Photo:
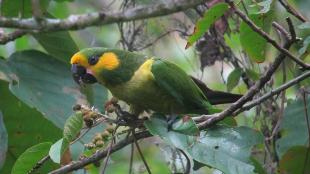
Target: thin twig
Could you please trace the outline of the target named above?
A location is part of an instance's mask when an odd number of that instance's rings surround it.
[[[178,32],[184,35],[187,35],[187,33],[183,31],[176,29],[172,30],[166,32],[159,36],[155,39],[149,43],[144,45],[145,46],[136,49],[136,51],[140,51],[149,47],[153,45],[154,45],[154,43],[158,42],[160,39],[168,35],[173,32]]]
[[[186,168],[184,172],[184,174],[190,174],[191,168],[190,160],[186,153],[181,149],[178,149],[186,159]]]
[[[42,167],[44,163],[48,161],[50,158],[50,156],[48,155],[44,157],[42,159],[36,163],[36,165],[26,174],[31,174],[36,172],[38,169]]]
[[[304,106],[305,116],[307,126],[308,134],[308,147],[307,149],[305,161],[304,160],[303,173],[305,174],[308,161],[309,152],[310,148],[310,123],[309,118],[307,104],[308,106],[307,102],[306,93],[304,88],[302,88],[302,94]]]
[[[283,0],[279,0],[280,3],[287,11],[288,12],[294,16],[298,19],[303,22],[307,22],[308,21],[300,12],[296,10],[290,5],[289,4],[287,1]]]
[[[145,19],[148,18],[163,16],[182,11],[192,8],[204,3],[204,0],[190,0],[192,1],[184,0],[176,0],[168,3],[166,2],[149,5],[135,7],[125,11],[113,12],[107,13],[103,11],[78,15],[72,15],[65,19],[58,19],[44,18],[44,25],[38,24],[34,18],[27,18],[25,19],[0,17],[0,27],[9,28],[16,28],[34,31],[39,32],[56,31],[67,30],[76,30],[85,28],[91,26],[96,26],[114,23]]]
[[[113,129],[111,141],[109,146],[108,149],[107,155],[104,163],[104,166],[100,173],[103,174],[104,174],[107,167],[107,166],[110,156],[113,144],[115,143],[115,134],[119,126],[117,124],[114,130]]]
[[[233,2],[229,0],[225,0],[239,17],[247,24],[251,27],[253,31],[254,31],[260,35],[268,42],[272,45],[282,53],[286,55],[286,56],[290,58],[294,61],[299,65],[305,69],[310,69],[310,65],[305,63],[301,60],[293,55],[286,49],[281,46],[265,32],[258,27],[254,22],[250,20],[248,16],[247,16],[241,11],[237,8],[235,6]]]
[[[233,115],[237,115],[242,112],[250,109],[257,105],[258,105],[263,102],[267,100],[271,97],[280,93],[284,90],[285,90],[294,85],[309,77],[310,77],[310,71],[308,71],[284,84],[260,97],[245,105],[236,112],[233,113]]]
[[[274,21],[273,23],[272,21],[272,26],[278,30],[285,38],[286,40],[290,40],[291,39],[286,37],[291,35],[281,26],[281,25]]]
[[[142,152],[135,136],[135,133],[133,128],[132,133],[132,135],[134,139],[134,142],[136,146],[138,152],[147,170],[148,174],[151,174],[151,171],[146,161]]]
[[[214,117],[211,117],[211,118],[207,115],[202,115],[198,120],[203,122],[198,123],[199,130],[200,129],[204,129],[224,119],[229,116],[234,115],[236,110],[240,109],[244,104],[252,99],[255,95],[255,94],[259,92],[263,87],[271,78],[271,77],[280,65],[284,59],[287,55],[285,53],[281,52],[280,53],[277,57],[276,57],[274,61],[262,77],[252,86],[251,87],[241,98],[230,106],[230,107],[219,113],[214,114]],[[285,50],[290,48],[292,44],[297,40],[293,39],[288,41],[283,46]]]
[[[134,146],[132,142],[131,147],[130,157],[129,170],[129,174],[131,174],[132,173],[133,161],[134,150]]]

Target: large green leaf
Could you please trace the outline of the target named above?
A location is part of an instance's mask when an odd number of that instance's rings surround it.
[[[245,50],[246,52],[253,61],[260,63],[265,61],[265,52],[266,44],[267,44],[266,40],[259,35],[259,34],[254,31],[243,21],[242,20],[240,27],[240,41],[242,46]],[[263,15],[258,14],[254,14],[249,16],[249,17],[257,26],[262,28],[264,24],[265,16]]]
[[[158,135],[166,142],[189,153],[192,157],[194,159],[199,162],[218,169],[222,171],[227,174],[247,174],[254,173],[254,167],[251,163],[249,158],[251,149],[253,145],[263,142],[263,136],[258,132],[246,127],[236,127],[236,128],[225,126],[216,126],[205,131],[201,132],[199,137],[185,135],[177,132],[171,131],[167,131],[167,124],[164,118],[157,117],[153,116],[150,120],[145,122],[145,125],[148,129],[153,135]]]
[[[86,103],[85,97],[80,93],[78,84],[77,86],[72,79],[69,66],[66,65],[50,56],[40,52],[32,50],[27,51],[17,52],[10,56],[7,63],[11,69],[12,74],[13,72],[17,83],[10,83],[10,89],[13,94],[30,106],[34,107],[44,114],[44,116],[50,120],[56,125],[61,128],[64,126],[65,121],[72,113],[72,106],[78,103]]]
[[[68,64],[69,64],[70,60],[70,59],[74,53],[75,54],[79,50],[77,46],[70,35],[68,31],[61,31],[57,32],[53,32],[45,33],[33,34],[34,38],[38,41],[47,52],[54,57]]]
[[[8,145],[8,136],[5,125],[4,126],[3,117],[1,111],[0,112],[0,169],[1,169],[5,161]]]
[[[216,21],[222,16],[224,15],[224,14],[228,9],[228,4],[224,3],[218,3],[210,8],[210,9],[206,11],[202,19],[198,20],[195,27],[194,33],[188,38],[187,42],[188,42],[186,47],[188,47],[190,46],[203,36],[205,32],[207,32],[211,25]]]
[[[35,165],[39,161],[48,154],[49,149],[52,143],[48,142],[44,142],[46,143],[41,143],[31,147],[24,152],[24,153],[20,155],[13,167],[12,172],[12,174],[23,174],[27,173],[32,170]]]
[[[41,33],[33,34],[34,37],[49,54],[58,59],[68,64],[69,64],[71,56],[80,50],[70,35],[69,31],[58,31],[60,32],[55,32]],[[54,16],[46,12],[46,16],[50,18],[54,18]]]
[[[57,141],[61,136],[61,130],[55,126],[50,122],[44,118],[42,114],[36,110],[31,108],[19,100],[13,95],[11,93],[8,88],[8,84],[4,81],[0,81],[0,92],[1,96],[0,103],[0,109],[3,114],[4,123],[5,123],[8,135],[8,152],[6,156],[5,166],[0,171],[0,173],[11,173],[12,166],[15,162],[16,158],[21,154],[28,148],[34,145],[39,143],[48,141],[53,142]]]
[[[297,174],[309,174],[310,172],[310,147],[299,146],[295,146],[291,148],[283,155],[283,156],[279,163],[279,167],[280,173]]]
[[[41,52],[33,50],[29,50],[27,51],[17,52],[11,55],[7,62],[6,60],[0,59],[0,79],[6,79],[7,81],[11,81],[10,88],[13,93],[20,99],[30,106],[36,108],[41,112],[58,127],[63,128],[65,121],[72,113],[72,106],[78,103],[83,104],[87,103],[86,98],[80,91],[81,87],[76,84],[72,79],[70,68],[67,64]],[[91,91],[87,98],[90,104],[95,106],[100,109],[103,108],[103,104],[107,99],[107,90],[100,85],[96,85],[85,88],[87,91]]]
[[[304,103],[302,99],[298,99],[291,103],[289,103],[285,109],[282,123],[280,127],[281,134],[281,138],[277,140],[276,145],[279,156],[282,157],[287,151],[289,149],[294,146],[307,146],[309,141],[308,131],[305,112]],[[310,111],[310,95],[307,99],[307,104],[308,112]],[[309,119],[310,121],[310,113],[308,113]]]

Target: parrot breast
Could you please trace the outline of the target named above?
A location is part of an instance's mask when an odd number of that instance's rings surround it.
[[[152,65],[155,59],[148,59],[136,70],[134,74],[130,80],[122,84],[117,85],[108,87],[112,94],[116,97],[126,102],[133,107],[141,111],[146,110],[152,110],[157,112],[166,113],[171,113],[182,112],[182,108],[178,107],[178,105],[174,99],[157,85],[154,77],[151,71]]]

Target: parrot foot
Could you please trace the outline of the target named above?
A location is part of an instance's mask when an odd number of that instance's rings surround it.
[[[115,110],[115,112],[117,116],[116,124],[123,126],[128,126],[132,128],[137,128],[141,126],[143,126],[143,124],[146,119],[138,119],[138,116],[130,113],[121,109],[120,105],[116,104],[114,104]]]

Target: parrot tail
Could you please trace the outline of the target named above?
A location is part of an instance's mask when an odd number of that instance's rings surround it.
[[[243,96],[239,94],[234,94],[226,92],[218,91],[211,90],[211,89],[206,86],[206,84],[199,80],[193,77],[191,77],[192,79],[195,83],[201,90],[207,98],[210,104],[214,105],[219,104],[223,104],[232,103],[236,101],[240,98]]]

